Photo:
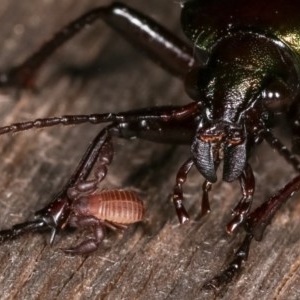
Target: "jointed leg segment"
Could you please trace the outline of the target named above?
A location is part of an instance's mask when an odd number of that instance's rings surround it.
[[[189,172],[194,163],[192,159],[188,159],[181,167],[178,172],[176,178],[176,183],[174,187],[173,196],[173,201],[177,215],[181,224],[183,224],[189,221],[189,216],[183,204],[183,193],[182,186],[186,180],[187,179],[187,175]]]
[[[25,88],[33,88],[37,73],[46,60],[60,47],[84,28],[98,20],[102,20],[122,35],[123,37],[146,53],[151,59],[176,76],[182,77],[197,63],[193,55],[193,49],[159,24],[147,16],[121,3],[112,3],[114,4],[93,9],[67,25],[63,29],[58,32],[36,52],[21,64],[7,72],[0,73],[0,86],[5,87],[9,86]]]
[[[241,245],[236,252],[233,260],[229,263],[227,267],[223,272],[206,283],[204,286],[205,289],[212,289],[218,288],[223,285],[231,281],[236,274],[238,274],[244,262],[247,260],[250,247],[253,238],[258,241],[262,239],[265,230],[267,226],[272,220],[275,214],[280,208],[295,192],[300,190],[300,176],[297,176],[275,194],[266,201],[252,212],[248,214],[244,223],[244,227],[246,231],[246,236]]]
[[[240,183],[242,190],[242,195],[243,195],[241,199],[233,210],[232,212],[233,218],[227,225],[226,227],[226,231],[231,234],[236,228],[244,222],[249,214],[251,207],[252,204],[255,187],[255,180],[251,166],[248,163],[245,168],[245,169],[240,177]]]

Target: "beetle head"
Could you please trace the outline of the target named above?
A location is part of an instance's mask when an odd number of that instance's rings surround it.
[[[222,121],[218,122],[212,122],[200,125],[194,138],[191,148],[192,157],[197,168],[202,175],[210,182],[216,182],[217,178],[216,171],[221,160],[223,160],[223,180],[230,182],[238,178],[241,174],[245,167],[246,161],[246,132],[244,126],[240,126],[226,122]]]

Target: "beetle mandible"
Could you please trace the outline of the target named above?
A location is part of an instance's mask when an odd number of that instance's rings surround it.
[[[207,1],[190,0],[183,3],[181,19],[183,31],[191,41],[191,45],[182,41],[152,19],[121,3],[117,3],[93,9],[66,26],[23,63],[0,74],[1,87],[14,86],[31,89],[40,68],[54,51],[71,38],[86,25],[101,19],[130,42],[142,50],[155,62],[174,75],[182,79],[187,93],[193,101],[183,106],[172,106],[152,107],[119,113],[107,113],[88,115],[75,115],[50,118],[14,124],[0,128],[0,134],[57,125],[69,125],[89,122],[93,124],[109,123],[95,138],[65,186],[55,199],[45,208],[37,212],[35,220],[18,225],[10,230],[0,231],[0,239],[4,241],[29,231],[36,231],[48,228],[52,230],[51,243],[57,231],[69,226],[77,193],[86,188],[91,195],[105,177],[113,152],[111,137],[130,138],[135,137],[154,141],[186,144],[190,145],[190,154],[177,173],[173,196],[173,201],[180,223],[185,223],[190,219],[183,205],[183,185],[191,168],[195,166],[205,179],[203,186],[202,215],[210,211],[208,195],[212,185],[217,181],[217,169],[223,164],[222,180],[229,182],[239,180],[243,193],[242,197],[233,211],[233,217],[226,227],[227,232],[232,233],[239,226],[245,227],[246,237],[225,270],[208,283],[206,287],[216,287],[228,282],[240,271],[242,264],[247,258],[251,241],[261,239],[265,229],[280,206],[296,191],[300,189],[300,176],[296,177],[255,210],[251,211],[255,182],[253,171],[248,161],[253,148],[264,140],[293,166],[295,170],[300,171],[300,163],[294,155],[299,153],[300,143],[299,103],[298,99],[300,71],[300,23],[297,13],[300,4],[295,0],[274,0],[271,8],[264,1],[221,1],[217,0]],[[292,151],[288,150],[272,133],[271,129],[279,124],[280,118],[286,118],[291,133]],[[93,168],[98,169],[93,180],[87,180]]]

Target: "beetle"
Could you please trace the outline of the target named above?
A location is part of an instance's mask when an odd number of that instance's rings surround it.
[[[173,194],[173,201],[180,224],[189,222],[189,216],[184,206],[183,186],[193,165],[204,178],[202,204],[202,216],[210,212],[209,195],[212,186],[217,180],[217,170],[223,165],[222,180],[228,182],[239,181],[242,189],[242,197],[232,212],[232,219],[226,226],[227,233],[232,233],[241,226],[245,229],[246,235],[228,267],[206,284],[204,288],[216,288],[231,281],[247,259],[252,239],[261,240],[266,227],[280,207],[300,188],[300,176],[295,177],[259,207],[251,211],[251,207],[255,188],[255,180],[249,159],[254,148],[264,140],[293,166],[296,171],[300,171],[300,163],[295,155],[300,152],[299,91],[300,65],[300,42],[299,37],[300,25],[297,14],[299,4],[294,0],[273,0],[271,9],[267,3],[256,0],[250,2],[229,0],[225,2],[217,0],[207,1],[190,0],[182,3],[181,21],[183,30],[192,44],[182,41],[152,19],[130,7],[117,2],[91,10],[66,26],[21,64],[0,74],[1,87],[14,86],[25,88],[32,88],[39,70],[51,54],[64,43],[75,35],[86,25],[101,19],[125,38],[144,52],[155,62],[183,81],[187,93],[193,101],[182,106],[171,106],[151,107],[118,113],[103,113],[88,115],[73,115],[41,119],[0,127],[0,134],[50,126],[79,124],[88,122],[93,124],[108,123],[98,134],[88,148],[76,169],[55,199],[47,206],[36,213],[35,220],[17,225],[11,229],[0,232],[0,241],[6,241],[27,232],[50,228],[52,232],[50,240],[51,245],[57,232],[70,225],[70,217],[74,212],[74,206],[81,191],[87,189],[87,194],[91,196],[105,176],[113,154],[112,137],[148,139],[157,142],[177,143],[190,145],[190,154],[177,173]],[[286,118],[291,137],[292,150],[288,150],[272,132],[273,128],[281,125],[281,118]],[[88,179],[93,169],[96,169],[94,179]]]

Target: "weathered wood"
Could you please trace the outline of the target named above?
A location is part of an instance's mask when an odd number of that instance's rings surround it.
[[[300,269],[300,214],[299,194],[295,196],[277,215],[261,243],[255,242],[251,248],[249,260],[242,273],[221,295],[207,293],[201,289],[204,282],[222,268],[242,238],[242,233],[232,237],[225,235],[224,227],[230,216],[230,210],[240,195],[238,184],[216,183],[211,193],[212,213],[201,221],[197,219],[200,207],[202,177],[196,172],[192,172],[184,189],[191,216],[198,221],[179,227],[169,196],[173,186],[176,171],[189,155],[188,147],[175,147],[139,141],[116,141],[115,159],[104,186],[136,188],[147,205],[147,215],[144,223],[132,227],[122,235],[111,233],[97,252],[87,257],[73,257],[65,255],[59,249],[77,243],[83,233],[62,234],[51,249],[46,243],[48,234],[28,235],[0,246],[0,281],[1,299],[220,299],[299,299]],[[1,124],[41,117],[76,113],[111,112],[144,106],[187,102],[181,82],[174,79],[145,59],[109,29],[100,22],[74,39],[53,57],[41,72],[38,84],[38,93],[22,92],[19,101],[13,101],[14,92],[1,96]],[[98,130],[98,126],[87,125],[68,128],[48,129],[1,137],[0,192],[1,229],[29,218],[58,192],[75,166],[80,156]],[[20,62],[65,23],[95,5],[95,0],[70,1],[18,1],[1,1],[0,11],[1,69]],[[252,161],[257,183],[255,205],[260,204],[271,192],[285,184],[294,172],[267,147],[261,147],[254,156]],[[172,1],[143,1],[133,0],[126,2],[158,19],[162,23],[178,32],[180,5]],[[63,65],[85,65],[95,61],[94,73],[86,73],[84,77],[71,77],[61,72]],[[97,1],[98,6],[106,1]]]

